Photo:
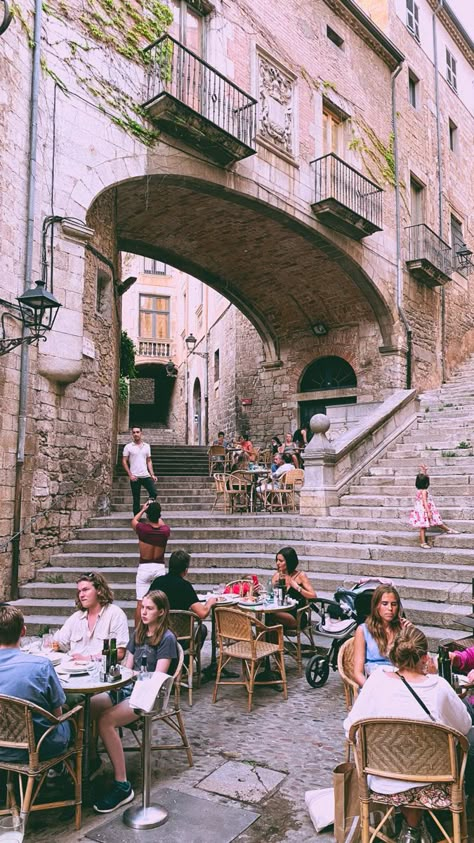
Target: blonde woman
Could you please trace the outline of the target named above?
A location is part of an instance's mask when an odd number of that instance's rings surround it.
[[[148,672],[158,671],[172,674],[176,668],[178,655],[176,638],[169,628],[169,604],[167,596],[161,591],[152,591],[143,598],[139,623],[128,644],[125,662],[126,667],[140,670],[142,657],[146,655]],[[114,775],[114,782],[111,790],[94,803],[94,810],[100,813],[108,813],[134,799],[134,792],[127,778],[124,753],[120,737],[117,729],[132,722],[138,718],[126,699],[114,706],[108,694],[101,694],[100,699],[101,712],[98,712],[96,697],[95,717],[99,713],[98,722],[98,731],[113,767]],[[126,696],[130,696],[131,688],[126,689]]]
[[[463,703],[448,683],[438,675],[428,651],[427,639],[421,631],[410,624],[399,632],[389,649],[389,657],[396,671],[383,667],[369,676],[344,723],[344,728],[347,736],[352,724],[363,719],[399,717],[422,721],[432,721],[455,729],[467,737],[471,726],[471,719]],[[449,803],[449,788],[445,785],[422,785],[412,782],[373,776],[369,776],[369,785],[374,800],[397,806],[404,803],[401,807],[406,823],[398,838],[398,843],[421,843],[430,839],[422,823],[423,810],[410,807],[410,802],[420,802],[428,808],[445,808]],[[469,791],[470,774],[468,765],[466,783]]]

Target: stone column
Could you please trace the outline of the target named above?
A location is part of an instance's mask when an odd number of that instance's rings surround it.
[[[300,494],[300,514],[305,515],[320,516],[329,514],[329,507],[338,504],[338,498],[335,488],[335,465],[336,459],[335,448],[328,439],[326,434],[330,426],[330,419],[325,414],[315,414],[310,421],[310,426],[313,436],[310,442],[305,448],[304,459],[305,482]]]

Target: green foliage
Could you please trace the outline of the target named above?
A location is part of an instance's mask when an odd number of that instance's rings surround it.
[[[136,349],[132,340],[128,335],[126,331],[122,329],[120,344],[120,378],[132,378],[136,376],[135,361]]]
[[[441,455],[443,458],[452,458],[457,457],[457,454],[453,451],[443,451],[442,450]]]
[[[464,441],[463,439],[457,446],[458,449],[467,449],[471,448],[471,443],[468,441]]]
[[[45,581],[51,583],[62,583],[66,580],[64,580],[64,576],[61,574],[50,574],[45,577]]]
[[[359,151],[363,162],[371,178],[376,182],[382,181],[395,187],[395,172],[394,139],[393,131],[389,135],[388,142],[384,143],[377,135],[373,129],[362,117],[358,116],[355,121],[360,133],[359,137],[354,133],[352,140],[348,144],[348,149]]]
[[[125,376],[120,376],[119,379],[119,385],[118,383],[119,389],[118,396],[119,404],[125,405],[127,401],[129,392],[129,387],[128,380]]]

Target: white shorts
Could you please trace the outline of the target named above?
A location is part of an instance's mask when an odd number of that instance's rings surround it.
[[[150,588],[151,583],[156,577],[164,575],[166,571],[164,564],[160,563],[148,562],[150,563],[142,563],[138,565],[136,577],[136,599],[141,600],[146,595]]]

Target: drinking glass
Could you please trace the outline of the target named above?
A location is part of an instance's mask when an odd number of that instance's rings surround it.
[[[48,651],[52,650],[53,644],[53,636],[51,633],[47,633],[42,636],[42,649]]]
[[[24,836],[24,823],[20,816],[16,815],[7,815],[3,816],[0,816],[0,843],[22,843]]]
[[[219,595],[223,595],[225,591],[226,585],[225,583],[221,583],[217,586],[216,593]]]

